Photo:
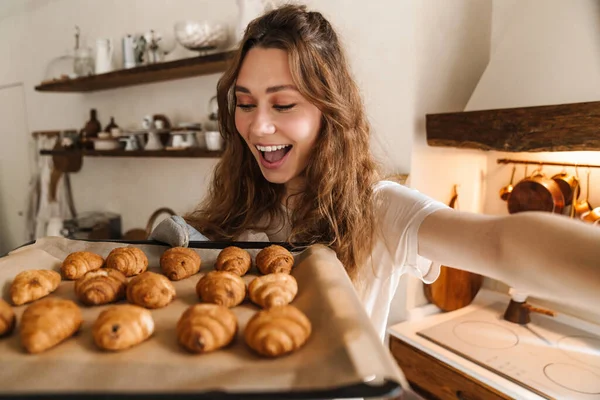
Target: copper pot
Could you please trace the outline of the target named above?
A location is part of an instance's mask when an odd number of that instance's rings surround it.
[[[580,191],[579,180],[576,175],[572,175],[566,172],[565,170],[560,173],[551,177],[559,186],[563,195],[565,202],[565,206],[571,205],[574,199],[577,200],[580,195]]]
[[[594,225],[600,226],[600,207],[597,207],[581,215],[581,219],[585,222],[590,223]]]
[[[557,182],[552,179],[546,177],[541,171],[536,170],[532,176],[523,179],[515,185],[508,200],[508,209],[510,214],[527,211],[542,211],[556,213],[560,213],[564,210],[565,203],[563,194]]]

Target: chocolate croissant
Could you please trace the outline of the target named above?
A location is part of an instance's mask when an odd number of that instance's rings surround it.
[[[107,257],[106,262],[106,267],[116,269],[120,271],[128,277],[140,274],[146,270],[148,266],[148,259],[141,249],[133,247],[120,247],[112,250]]]
[[[59,273],[51,270],[27,270],[17,274],[12,283],[10,289],[10,294],[13,304],[17,306],[34,301],[48,295],[57,289],[61,281],[61,277]]]
[[[16,322],[16,317],[14,312],[9,304],[4,301],[5,300],[0,299],[0,337],[6,336],[10,334],[13,330],[15,326]]]
[[[189,248],[179,247],[175,247],[167,250],[163,253],[160,259],[160,266],[163,273],[172,281],[177,281],[188,277],[195,274],[199,271],[201,264],[201,259],[197,252]]]
[[[248,286],[248,293],[251,301],[261,307],[267,309],[276,306],[283,306],[289,304],[296,296],[298,289],[297,282],[293,276],[285,273],[274,273],[255,278]]]
[[[284,273],[290,273],[294,264],[294,259],[291,253],[283,247],[278,245],[271,245],[261,250],[256,257],[256,266],[262,274],[266,274],[279,272]]]
[[[82,314],[79,308],[73,301],[51,297],[39,301],[27,307],[23,313],[21,321],[20,332],[21,343],[26,350],[30,353],[40,353],[56,345],[70,337],[79,329],[83,321]]]
[[[78,279],[88,272],[91,271],[96,270],[102,267],[104,263],[104,260],[99,254],[83,251],[69,254],[62,263],[61,272],[66,279],[74,280]]]
[[[305,344],[311,333],[311,324],[307,317],[300,310],[293,306],[289,305],[281,307],[276,307],[266,310],[262,310],[255,314],[247,323],[244,333],[244,337],[247,345],[260,355],[268,357],[278,357],[292,352],[298,349]]]
[[[134,305],[125,304],[113,306],[100,313],[92,328],[92,334],[96,345],[100,348],[106,350],[123,350],[132,347],[141,343],[150,337],[154,331],[154,321],[150,312],[144,308]]]
[[[198,353],[207,353],[221,348],[228,345],[234,338],[237,332],[237,319],[234,313],[225,306],[214,304],[196,304],[188,308],[182,315],[177,323],[176,330],[178,341],[182,346],[191,352]]]
[[[147,271],[131,279],[127,286],[127,300],[131,303],[147,308],[153,309],[165,307],[175,298],[176,292],[172,283],[164,276],[153,272]]]
[[[242,276],[247,273],[251,266],[251,256],[247,251],[235,246],[231,246],[223,249],[218,256],[215,265],[215,270],[231,272],[237,275]]]
[[[196,292],[202,301],[222,305],[229,308],[233,307],[241,303],[244,299],[246,295],[246,287],[244,282],[241,277],[233,273],[224,271],[211,271],[199,280],[196,286]]]
[[[82,277],[75,281],[74,287],[75,293],[82,303],[89,306],[105,304],[115,302],[125,297],[125,292],[127,285],[127,279],[123,273],[115,269],[109,268],[102,269],[88,272]]]

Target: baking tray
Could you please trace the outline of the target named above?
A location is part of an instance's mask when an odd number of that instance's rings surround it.
[[[341,264],[331,249],[317,244],[304,249],[279,243],[293,252],[297,262],[292,273],[298,282],[299,292],[293,304],[305,313],[312,323],[313,331],[305,346],[294,353],[281,358],[267,359],[255,355],[243,342],[243,330],[248,319],[259,309],[247,300],[233,310],[238,318],[239,326],[238,334],[231,345],[217,352],[201,355],[190,354],[177,345],[175,333],[175,325],[184,309],[198,302],[194,288],[201,275],[212,269],[218,252],[226,246],[234,245],[247,249],[253,257],[263,248],[274,243],[262,242],[193,242],[189,245],[201,255],[202,263],[201,272],[183,281],[174,282],[178,298],[166,308],[151,311],[156,323],[154,335],[144,343],[123,352],[103,352],[95,348],[91,335],[91,325],[99,313],[108,306],[82,307],[84,322],[78,334],[46,352],[36,355],[26,354],[20,345],[18,335],[20,317],[26,306],[14,307],[17,317],[17,331],[7,338],[0,340],[0,398],[81,398],[92,399],[109,398],[230,399],[332,399],[370,397],[396,397],[402,392],[399,369],[372,326]],[[22,270],[42,268],[58,270],[62,261],[70,252],[88,250],[106,256],[114,247],[133,246],[141,248],[149,258],[149,270],[158,271],[158,258],[168,247],[155,241],[83,241],[54,237],[44,238],[15,250],[0,259],[0,285],[4,299],[8,300],[7,291],[13,277]],[[63,281],[53,296],[75,300],[72,281]],[[247,284],[258,274],[254,266],[244,278]]]

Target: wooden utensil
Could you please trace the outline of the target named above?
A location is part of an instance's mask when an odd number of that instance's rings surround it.
[[[424,292],[427,299],[443,311],[452,311],[466,306],[470,304],[480,289],[483,281],[483,276],[469,272],[445,266],[441,266],[440,274],[437,280],[431,284],[424,284]],[[455,209],[458,198],[457,185],[454,185],[453,192],[449,206]]]

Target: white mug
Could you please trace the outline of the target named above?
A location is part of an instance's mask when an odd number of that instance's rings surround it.
[[[205,134],[206,145],[208,150],[213,151],[218,151],[222,149],[223,141],[223,140],[219,131],[206,131]]]
[[[96,50],[95,73],[100,74],[110,72],[113,70],[112,60],[113,54],[113,47],[111,39],[98,39],[96,42]]]

